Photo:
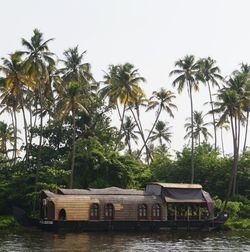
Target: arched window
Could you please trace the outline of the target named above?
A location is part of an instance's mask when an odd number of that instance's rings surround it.
[[[158,204],[154,204],[152,207],[152,219],[155,220],[160,220],[161,218],[161,206]]]
[[[89,219],[92,220],[99,220],[100,215],[99,206],[97,203],[95,203],[91,205],[89,215]]]
[[[104,219],[106,220],[110,220],[114,219],[114,208],[113,204],[109,203],[107,204],[105,204],[104,209]]]
[[[63,209],[62,208],[59,212],[59,217],[58,215],[59,220],[66,220],[66,211]]]
[[[138,206],[138,219],[147,219],[147,205],[146,204],[142,204]]]

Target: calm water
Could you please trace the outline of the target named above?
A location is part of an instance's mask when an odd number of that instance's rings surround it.
[[[96,251],[101,252],[140,251],[250,251],[250,231],[220,232],[188,232],[162,232],[154,234],[148,233],[139,234],[133,233],[49,233],[36,230],[28,230],[24,232],[10,233],[0,232],[0,251],[73,251]]]

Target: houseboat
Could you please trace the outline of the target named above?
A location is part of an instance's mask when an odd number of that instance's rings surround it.
[[[148,183],[145,190],[123,189],[116,187],[112,187],[101,189],[59,189],[57,193],[44,190],[41,194],[40,220],[36,223],[42,228],[48,230],[81,230],[86,231],[127,230],[141,230],[182,229],[188,230],[199,229],[211,230],[217,228],[225,222],[227,215],[214,216],[214,209],[213,202],[209,194],[203,190],[201,185],[195,184],[156,183]]]

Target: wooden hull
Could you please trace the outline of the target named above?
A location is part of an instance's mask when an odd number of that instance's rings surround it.
[[[40,221],[38,226],[42,229],[48,231],[148,231],[171,230],[171,229],[178,230],[203,230],[210,231],[218,228],[225,223],[221,221],[211,220],[203,221]]]

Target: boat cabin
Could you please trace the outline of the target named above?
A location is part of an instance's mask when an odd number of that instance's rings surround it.
[[[125,221],[132,222],[136,221],[143,222],[160,222],[186,220],[199,220],[206,219],[213,214],[213,202],[209,194],[202,190],[202,186],[198,184],[185,184],[159,183],[155,182],[147,185],[145,190],[123,189],[115,187],[111,187],[102,189],[59,189],[57,193],[47,191],[43,191],[41,195],[41,207],[40,216],[41,220],[56,221],[86,221],[90,222],[107,221]]]

